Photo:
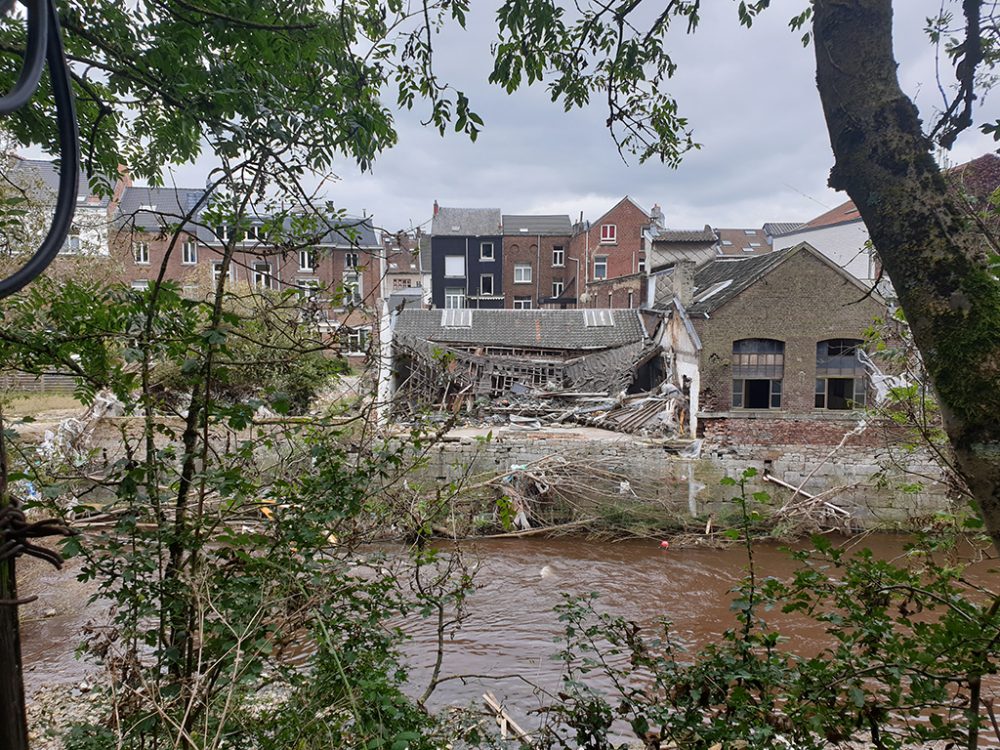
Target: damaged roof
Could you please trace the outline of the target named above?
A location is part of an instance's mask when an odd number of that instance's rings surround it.
[[[694,279],[693,303],[685,307],[690,316],[703,316],[714,311],[741,293],[787,259],[800,252],[809,253],[867,293],[869,289],[852,275],[834,263],[806,242],[802,242],[794,246],[762,255],[737,258],[719,258],[697,270]],[[877,299],[882,299],[877,295],[872,295]]]
[[[694,281],[694,302],[686,307],[688,314],[698,316],[711,312],[735,297],[787,258],[801,246],[766,254],[736,259],[717,259],[696,271]]]
[[[502,215],[503,235],[516,235],[523,234],[530,235],[569,236],[572,231],[571,222],[568,215]]]
[[[445,236],[482,236],[499,235],[501,231],[502,216],[500,208],[469,208],[439,207],[432,221],[432,235]]]
[[[447,344],[477,345],[534,349],[573,350],[602,350],[643,341],[647,337],[637,310],[544,310],[430,310],[404,309],[397,319],[394,335]]]

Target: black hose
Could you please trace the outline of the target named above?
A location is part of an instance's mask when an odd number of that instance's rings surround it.
[[[17,82],[11,92],[0,99],[0,114],[8,114],[21,108],[31,99],[38,87],[45,59],[48,29],[47,0],[27,0],[28,9],[27,32],[27,45],[25,59]]]
[[[28,39],[24,65],[17,83],[12,91],[0,100],[0,113],[8,113],[28,102],[37,89],[41,68],[40,60],[43,54],[48,63],[50,78],[56,109],[60,155],[60,177],[56,206],[50,228],[40,247],[25,265],[9,277],[0,281],[0,298],[10,296],[23,288],[45,271],[62,247],[69,232],[75,210],[80,168],[80,147],[74,100],[67,61],[66,62],[54,0],[28,0]]]

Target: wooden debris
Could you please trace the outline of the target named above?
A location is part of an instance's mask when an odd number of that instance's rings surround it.
[[[492,692],[487,692],[483,694],[483,699],[487,707],[493,711],[496,715],[496,720],[499,727],[502,739],[507,739],[508,735],[508,730],[516,738],[523,743],[529,745],[533,742],[532,737],[512,719],[508,713]]]

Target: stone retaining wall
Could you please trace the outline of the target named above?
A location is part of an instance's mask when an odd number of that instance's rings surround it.
[[[450,482],[472,475],[497,474],[509,471],[512,466],[529,464],[549,456],[560,455],[576,466],[610,469],[625,477],[630,484],[627,494],[662,505],[665,513],[701,517],[711,513],[725,513],[725,504],[734,492],[718,483],[725,476],[737,476],[749,465],[813,494],[828,492],[831,503],[850,511],[854,524],[863,528],[916,528],[937,512],[950,508],[947,488],[940,480],[940,471],[927,451],[906,452],[901,448],[867,446],[869,437],[838,448],[828,445],[704,445],[698,459],[677,455],[677,446],[664,441],[648,441],[595,429],[551,429],[535,432],[511,432],[500,430],[488,440],[474,430],[458,430],[433,449],[429,463],[422,471],[425,479]],[[792,491],[757,478],[750,490],[764,489],[781,505],[790,498]]]

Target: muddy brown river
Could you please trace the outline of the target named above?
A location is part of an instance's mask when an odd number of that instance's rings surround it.
[[[459,631],[448,641],[442,676],[470,674],[479,676],[468,681],[450,680],[439,686],[432,702],[437,705],[478,703],[484,690],[491,690],[522,714],[539,704],[539,699],[520,677],[550,689],[558,686],[559,666],[553,659],[561,629],[553,609],[562,599],[562,592],[579,594],[598,592],[600,608],[651,626],[662,615],[673,621],[676,634],[693,647],[714,640],[735,622],[730,607],[730,591],[745,571],[746,555],[740,546],[726,549],[683,548],[662,550],[657,540],[594,542],[579,537],[554,540],[526,539],[483,540],[467,544],[469,558],[478,560],[477,586],[468,603],[468,615]],[[86,592],[66,573],[34,572],[28,579],[33,594],[47,588],[39,602],[26,609],[23,633],[28,689],[50,682],[81,680],[87,669],[72,657],[82,622],[99,612],[84,607]],[[412,639],[405,649],[411,660],[414,692],[420,692],[431,668],[436,643],[430,621],[418,620],[404,624]],[[795,570],[795,562],[776,544],[758,544],[754,549],[760,575],[787,577]],[[783,623],[782,630],[794,648],[807,651],[817,649],[824,634],[813,624],[800,621]],[[834,540],[841,544],[871,547],[879,557],[892,558],[901,555],[906,538],[892,535],[870,535],[852,540]],[[995,563],[975,566],[974,577],[984,584],[1000,584]],[[40,617],[49,608],[57,609],[56,616]]]

